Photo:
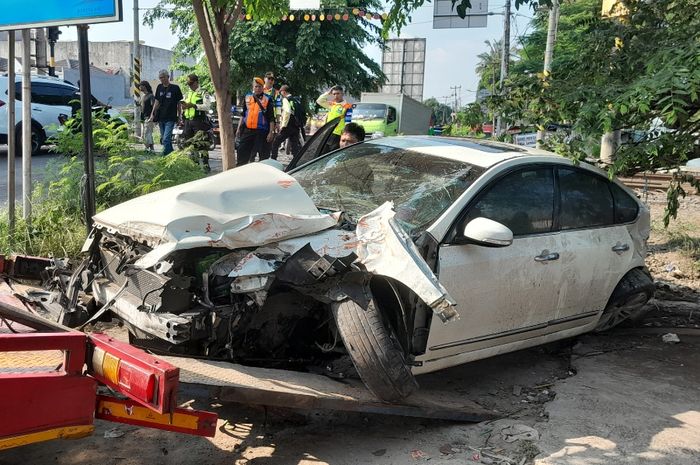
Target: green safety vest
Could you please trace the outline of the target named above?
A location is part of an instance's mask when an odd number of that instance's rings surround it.
[[[345,117],[347,110],[353,106],[348,103],[332,103],[327,115],[326,122],[327,123],[337,118],[341,118],[341,119],[336,127],[332,133],[336,135],[341,135],[346,124]]]
[[[184,100],[186,103],[197,104],[203,104],[204,102],[203,95],[199,90],[195,91],[190,90],[186,96]],[[203,113],[195,108],[186,108],[183,113],[184,118],[190,120],[194,119],[198,112]]]

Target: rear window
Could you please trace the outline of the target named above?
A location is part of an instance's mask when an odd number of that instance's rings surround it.
[[[636,200],[615,183],[610,183],[614,201],[615,215],[615,222],[616,224],[632,222],[637,218],[639,210],[639,206]]]
[[[614,206],[608,180],[596,175],[573,169],[559,169],[559,184],[561,199],[560,228],[564,230],[586,228],[609,225],[614,223]]]

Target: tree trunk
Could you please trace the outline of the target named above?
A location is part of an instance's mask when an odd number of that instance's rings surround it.
[[[225,66],[221,66],[218,75],[214,73],[209,65],[209,70],[211,74],[216,96],[216,110],[219,116],[219,134],[221,138],[221,162],[223,171],[236,167],[236,156],[233,142],[236,130],[233,126],[233,120],[231,117],[231,104],[230,69],[227,61]],[[228,49],[228,39],[226,45]]]
[[[218,2],[213,6],[207,0],[192,0],[192,4],[215,92],[217,104],[222,152],[222,167],[224,171],[235,167],[236,163],[234,151],[234,137],[235,129],[232,125],[232,119],[230,110],[231,104],[230,77],[230,48],[229,39],[231,31],[240,13],[242,6],[242,0],[231,0],[227,2]]]

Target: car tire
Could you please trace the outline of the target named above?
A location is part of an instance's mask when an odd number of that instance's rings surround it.
[[[404,351],[393,334],[392,330],[386,326],[372,299],[365,309],[350,299],[332,304],[332,309],[338,330],[353,363],[360,377],[369,390],[378,398],[387,402],[394,402],[399,401],[407,397],[417,389],[418,385],[405,359]]]
[[[34,124],[32,124],[31,129],[31,136],[32,142],[31,151],[32,155],[38,154],[45,141],[45,137],[43,131],[38,127]],[[22,141],[22,124],[21,122],[17,125],[16,134],[16,153],[21,155],[22,151],[23,142]]]
[[[648,271],[638,268],[632,270],[625,275],[614,290],[598,323],[594,330],[596,332],[602,332],[611,329],[625,321],[638,321],[642,319],[647,312],[645,305],[653,296],[655,291],[655,287],[652,279]]]

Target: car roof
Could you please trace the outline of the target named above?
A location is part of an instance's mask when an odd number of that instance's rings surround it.
[[[67,81],[56,76],[39,75],[33,74],[31,77],[31,81],[36,83],[40,82],[47,83],[56,84],[78,88],[75,85]],[[17,83],[22,81],[22,74],[15,74],[15,82]],[[0,75],[0,80],[6,80],[8,77],[6,73]]]
[[[507,159],[523,157],[552,157],[552,161],[561,160],[560,156],[547,151],[521,146],[481,139],[431,136],[396,136],[369,140],[364,143],[388,146],[466,162],[478,166],[487,168]]]

